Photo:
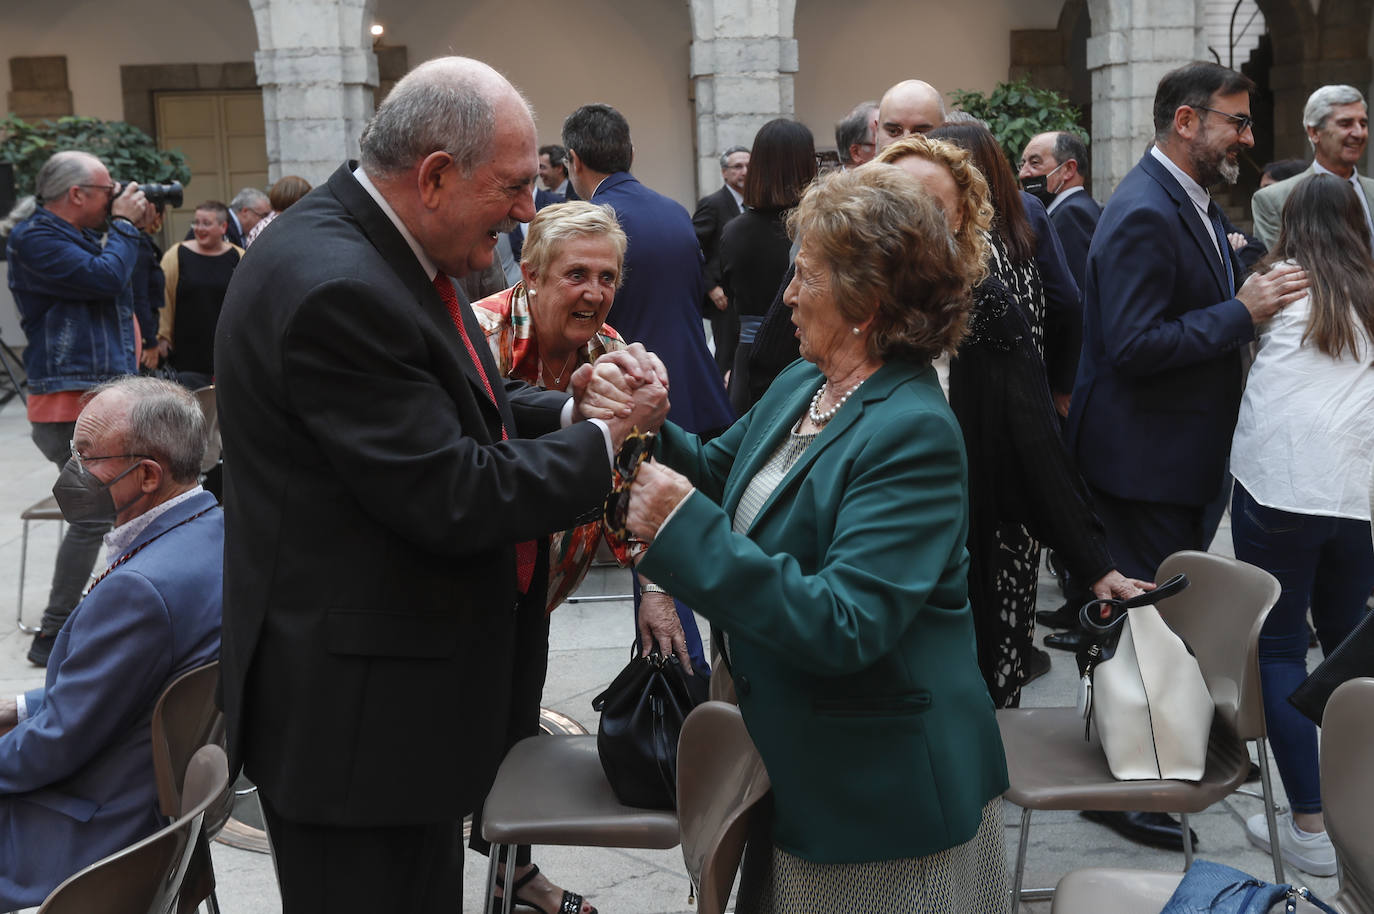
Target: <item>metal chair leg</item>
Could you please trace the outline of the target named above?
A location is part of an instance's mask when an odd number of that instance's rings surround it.
[[[1187,814],[1180,814],[1181,834],[1183,846],[1185,865],[1185,872],[1191,869],[1193,863],[1194,853],[1192,834],[1189,823],[1189,818]]]
[[[1286,882],[1278,837],[1276,809],[1274,798],[1268,754],[1267,741],[1263,738],[1256,740],[1258,750],[1262,789],[1266,819],[1271,848],[1271,856],[1275,874],[1275,883],[1282,884]]]
[[[1009,914],[1018,914],[1028,845],[1029,828],[1032,809],[1027,808],[1022,809],[1017,855],[1009,906]]]
[[[214,889],[212,889],[209,896],[206,898],[205,902],[210,914],[220,914],[220,909],[216,893]]]
[[[499,848],[495,846],[489,846],[488,850],[489,858],[489,863],[485,901],[482,911],[487,913],[491,910],[497,879],[497,866],[499,858]]]
[[[516,850],[515,845],[508,845],[507,859],[504,872],[505,884],[503,891],[503,903],[502,908],[503,914],[513,914],[515,890],[515,871],[517,867],[515,862]]]

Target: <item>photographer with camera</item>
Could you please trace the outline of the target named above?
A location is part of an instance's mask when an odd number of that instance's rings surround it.
[[[138,372],[131,280],[138,257],[140,236],[150,208],[137,183],[117,185],[100,159],[83,152],[61,151],[48,158],[35,178],[35,196],[22,199],[3,224],[8,231],[9,286],[17,304],[27,342],[23,357],[30,390],[27,407],[34,443],[61,471],[71,457],[71,442],[83,392],[117,376]],[[53,642],[90,576],[109,524],[69,524],[58,552],[49,601],[27,657],[35,665],[46,666]],[[108,224],[102,244],[100,229]]]

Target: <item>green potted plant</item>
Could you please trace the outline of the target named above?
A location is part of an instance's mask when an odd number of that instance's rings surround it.
[[[191,173],[180,150],[160,150],[153,139],[137,127],[122,121],[104,121],[97,118],[70,116],[30,123],[11,113],[0,120],[0,161],[13,164],[16,194],[21,196],[33,193],[34,178],[45,160],[55,152],[66,149],[82,150],[99,157],[116,179],[163,183],[175,180],[188,183]]]
[[[1081,112],[1058,92],[1033,86],[1027,76],[1014,81],[1000,83],[989,93],[956,89],[951,95],[956,107],[986,122],[1003,149],[1014,170],[1028,141],[1037,134],[1052,131],[1073,132],[1086,142],[1090,138],[1081,125]]]

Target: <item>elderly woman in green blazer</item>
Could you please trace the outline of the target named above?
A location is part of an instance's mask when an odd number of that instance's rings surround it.
[[[638,570],[720,626],[744,719],[769,771],[774,795],[773,848],[746,867],[763,874],[740,907],[768,911],[980,912],[1005,909],[1006,884],[1001,794],[1007,785],[1005,762],[991,700],[978,668],[967,590],[967,471],[960,430],[941,392],[930,360],[958,344],[968,315],[970,285],[984,270],[975,253],[954,243],[944,214],[913,178],[893,166],[878,165],[819,178],[792,215],[792,229],[802,240],[795,277],[785,293],[804,358],[782,373],[759,403],[722,436],[706,444],[668,424],[662,432],[656,461],[640,466],[628,510],[628,529],[649,544]]]

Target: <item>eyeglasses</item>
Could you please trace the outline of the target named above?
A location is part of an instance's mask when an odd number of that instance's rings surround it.
[[[86,468],[85,463],[108,459],[132,458],[147,459],[156,459],[149,455],[141,454],[126,454],[91,456],[83,456],[78,450],[73,441],[69,441],[70,458],[76,463],[77,469],[86,472],[91,472]]]
[[[629,543],[630,535],[626,527],[631,487],[639,467],[650,454],[656,436],[654,432],[640,432],[636,426],[625,438],[614,462],[616,481],[605,502],[603,514],[606,529],[613,539]]]
[[[266,212],[262,212],[255,210],[251,209],[247,211],[249,211],[260,219],[264,219],[273,212],[270,209]]]
[[[747,163],[743,163],[739,164],[731,164],[724,166],[723,170],[728,171],[735,171],[747,169]]]
[[[114,184],[105,185],[91,184],[78,184],[77,186],[86,189],[100,190],[104,191],[109,195],[113,196],[118,186]]]
[[[1236,129],[1238,134],[1242,134],[1248,130],[1252,129],[1255,123],[1252,117],[1248,115],[1236,114],[1229,113],[1205,106],[1195,105],[1189,107],[1218,114],[1232,122],[1232,124]]]

